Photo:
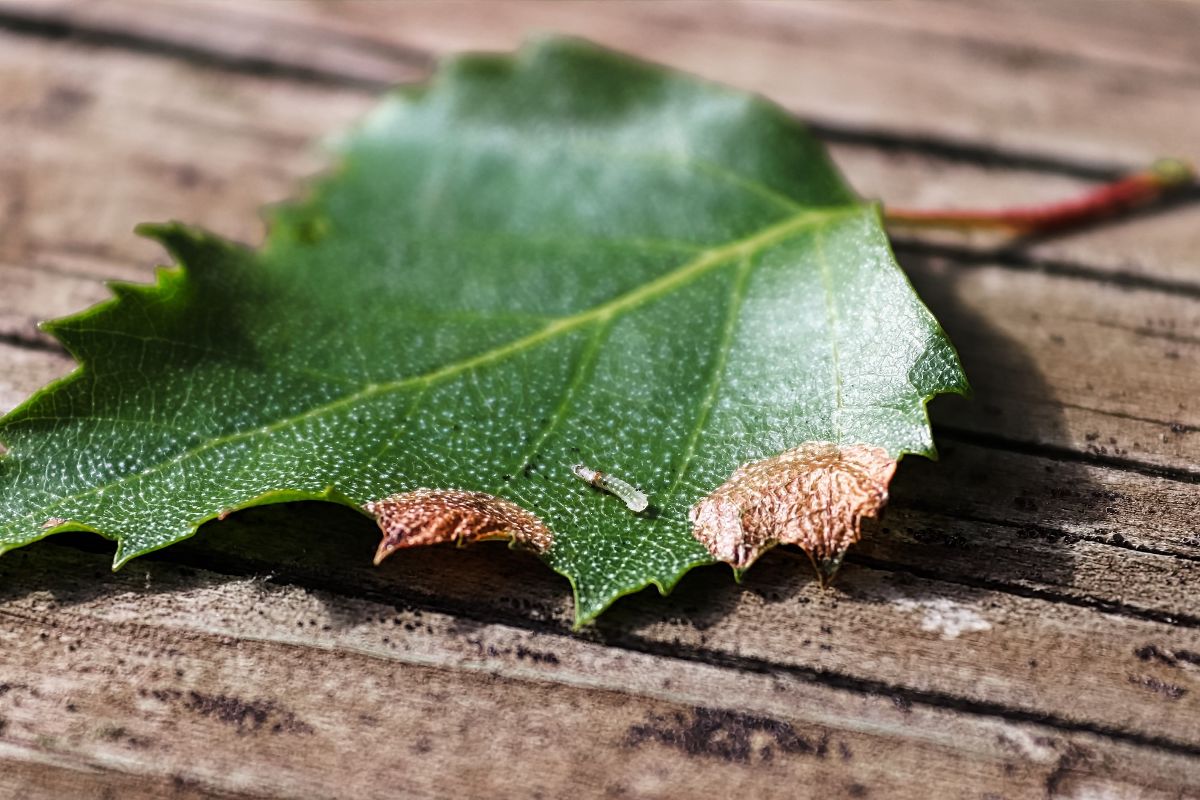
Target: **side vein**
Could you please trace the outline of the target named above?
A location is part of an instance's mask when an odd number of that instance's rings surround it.
[[[675,491],[681,481],[694,454],[700,436],[716,396],[732,342],[737,320],[748,283],[751,264],[750,252],[742,255],[728,303],[728,308],[721,341],[718,346],[706,392],[699,405],[696,421],[691,432],[679,469],[670,487],[665,494],[665,498],[672,499]],[[634,548],[625,548],[618,566],[611,574],[623,575],[634,555]],[[656,544],[654,539],[644,540],[652,546]],[[576,583],[577,591],[582,592],[581,583]],[[650,582],[644,582],[639,588],[646,586]]]
[[[531,458],[535,456],[539,450],[565,418],[573,400],[580,387],[591,373],[601,346],[611,326],[611,319],[605,319],[597,328],[576,361],[571,377],[563,391],[558,405],[553,415],[532,440],[529,446],[514,463],[507,473],[515,474]],[[497,485],[491,489],[490,494],[499,494],[501,487]]]
[[[739,266],[730,298],[722,336],[714,362],[706,393],[699,405],[696,419],[675,477],[665,496],[671,499],[684,478],[694,456],[701,436],[720,388],[721,382],[733,343],[737,322],[740,316],[741,306],[747,291],[752,264],[750,255],[746,254]]]
[[[833,290],[831,268],[826,253],[822,231],[816,230],[813,237],[818,260],[820,264],[823,284],[825,292],[825,301],[829,330],[835,392],[835,410],[833,415],[833,424],[836,442],[841,443],[842,437],[841,413],[844,407],[842,381],[842,371],[840,365],[840,354],[838,346],[838,318]]]

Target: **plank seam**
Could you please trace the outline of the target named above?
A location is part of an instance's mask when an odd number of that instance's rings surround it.
[[[932,503],[910,500],[893,502],[892,508],[935,514],[955,521],[988,525],[1005,528],[1021,534],[1033,533],[1036,537],[1045,541],[1061,540],[1069,542],[1078,541],[1149,555],[1200,563],[1200,555],[1164,550],[1131,543],[1118,533],[1119,539],[1065,530],[1042,524],[1026,522],[1017,522],[1000,518],[992,518],[951,510]]]
[[[349,75],[338,71],[284,62],[257,55],[225,53],[208,48],[176,41],[169,41],[104,26],[86,25],[48,15],[24,14],[9,9],[0,9],[0,30],[29,37],[65,41],[101,48],[116,49],[169,58],[205,67],[266,78],[287,79],[309,84],[375,93],[381,92],[391,87],[389,82]],[[427,68],[432,62],[431,58],[414,53],[409,60],[418,62]]]
[[[890,154],[916,153],[949,162],[988,168],[1035,172],[1101,182],[1115,180],[1133,168],[1146,166],[1089,160],[1077,160],[1006,147],[979,144],[963,139],[927,133],[889,130],[885,128],[865,128],[851,127],[817,117],[803,119],[807,129],[826,143],[864,147]]]
[[[682,645],[666,645],[630,637],[629,641],[637,646],[630,648],[649,655],[683,661],[692,661],[739,671],[770,675],[779,674],[856,694],[888,696],[900,706],[918,705],[978,716],[1002,718],[1007,721],[1040,725],[1071,733],[1092,735],[1149,748],[1157,748],[1188,757],[1200,757],[1200,745],[1160,736],[1148,735],[1098,723],[1078,721],[1048,713],[1008,707],[998,703],[969,699],[941,692],[892,685],[885,682],[851,676],[820,669],[795,665],[778,665],[763,659]]]
[[[1154,465],[1128,458],[1071,449],[1055,445],[1011,439],[1000,435],[935,424],[934,429],[935,437],[993,449],[1069,463],[1076,463],[1120,470],[1191,485],[1200,484],[1200,471]]]
[[[897,257],[942,258],[964,268],[999,267],[1015,271],[1036,273],[1104,284],[1131,291],[1144,290],[1170,294],[1174,297],[1200,298],[1200,284],[1141,274],[1124,270],[1108,270],[1069,260],[1046,258],[1032,255],[1015,247],[1004,247],[993,249],[978,249],[967,246],[932,242],[900,236],[889,235]],[[1200,200],[1200,190],[1188,194],[1193,196],[1178,198],[1171,206]],[[1156,210],[1162,210],[1166,204],[1156,204]]]
[[[1089,595],[1068,595],[1028,586],[983,578],[943,573],[933,569],[893,562],[858,553],[851,552],[846,555],[845,560],[856,565],[885,572],[907,574],[921,579],[932,580],[984,591],[995,591],[1024,598],[1056,603],[1117,616],[1187,628],[1200,628],[1200,617],[1141,608]]]

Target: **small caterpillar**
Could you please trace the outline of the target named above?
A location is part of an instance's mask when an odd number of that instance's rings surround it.
[[[594,470],[582,464],[577,464],[572,467],[572,472],[579,478],[595,487],[610,493],[622,500],[631,511],[638,513],[647,510],[649,503],[646,494],[623,480],[598,470]]]

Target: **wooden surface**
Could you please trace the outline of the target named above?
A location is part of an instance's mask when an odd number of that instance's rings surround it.
[[[648,592],[622,600],[594,627],[571,633],[568,586],[535,560],[498,546],[419,552],[371,568],[376,531],[359,516],[319,504],[257,509],[205,527],[193,540],[110,574],[111,546],[88,536],[59,537],[0,558],[0,797],[465,797],[1200,798],[1200,192],[1163,207],[1083,232],[1013,247],[983,239],[897,236],[900,260],[959,348],[977,397],[932,405],[942,462],[904,461],[886,520],[853,555],[834,590],[819,591],[796,552],[774,551],[737,587],[721,567],[696,571],[667,599]],[[71,368],[72,360],[34,325],[105,298],[104,278],[147,280],[160,251],[129,233],[139,221],[180,218],[250,242],[262,237],[257,207],[285,197],[326,163],[312,143],[356,120],[386,85],[422,78],[438,55],[463,49],[509,49],[531,30],[572,32],[770,96],[812,122],[857,188],[898,206],[1000,205],[1064,197],[1094,180],[1169,154],[1200,159],[1200,5],[1170,0],[704,4],[389,3],[0,0],[0,410]]]

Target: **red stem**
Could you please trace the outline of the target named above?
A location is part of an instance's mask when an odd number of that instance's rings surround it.
[[[1136,173],[1098,187],[1077,198],[1043,205],[995,210],[914,210],[885,207],[884,214],[887,223],[907,226],[964,229],[996,229],[1023,235],[1053,231],[1105,218],[1156,200],[1172,190],[1192,183],[1196,176],[1191,164],[1175,159],[1164,159],[1157,162],[1147,171]]]

